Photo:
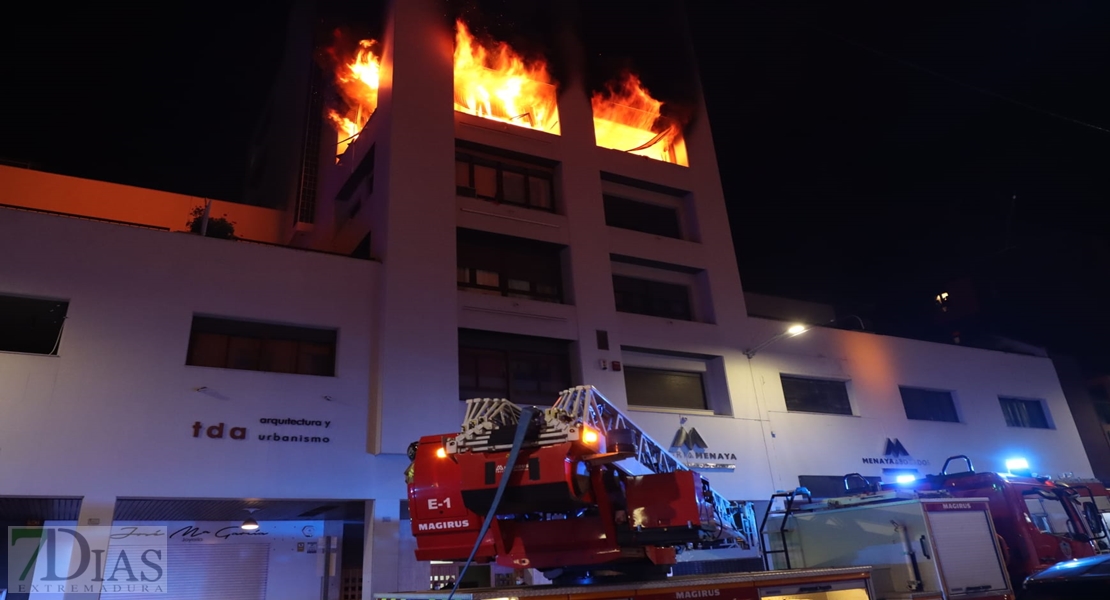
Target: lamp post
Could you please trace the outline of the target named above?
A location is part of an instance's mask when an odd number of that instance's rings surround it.
[[[804,333],[809,329],[805,324],[794,324],[782,332],[745,351],[744,355],[748,358],[749,372],[751,378],[758,420],[765,447],[769,475],[772,483],[772,489],[776,488],[774,462],[772,455],[774,446],[771,440],[774,436],[773,432],[768,437],[767,420],[764,416],[752,361],[757,352],[782,339],[799,335]]]
[[[745,356],[750,360],[754,357],[756,353],[770,345],[782,339],[789,337],[794,337],[808,331],[808,326],[800,324],[794,324],[784,331],[766,340],[752,348],[744,351]]]

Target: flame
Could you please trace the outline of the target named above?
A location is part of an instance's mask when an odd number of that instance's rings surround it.
[[[506,43],[497,41],[484,46],[476,40],[462,21],[458,19],[454,56],[454,102],[455,110],[493,120],[556,134],[560,134],[556,90],[548,73],[546,62],[542,60],[527,62]]]
[[[688,158],[680,124],[661,115],[662,102],[653,98],[637,76],[626,72],[618,81],[609,83],[605,91],[596,93],[591,97],[597,146],[619,150],[662,161],[688,167]]]
[[[337,156],[343,154],[349,145],[357,138],[377,107],[380,78],[381,58],[377,51],[378,43],[374,40],[366,39],[358,42],[357,50],[351,58],[341,59],[335,74],[335,87],[347,107],[345,115],[336,109],[329,109],[328,116],[337,130],[338,138]]]

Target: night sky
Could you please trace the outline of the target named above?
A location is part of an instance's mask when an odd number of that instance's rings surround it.
[[[690,2],[689,17],[729,208],[743,283],[748,290],[832,302],[845,311],[909,322],[949,280],[968,275],[991,277],[1003,328],[1029,340],[1085,355],[1098,355],[1110,335],[1106,278],[1110,272],[1110,33],[1110,2],[836,2],[740,1],[726,9],[708,0]],[[0,81],[5,82],[0,117],[0,159],[67,174],[229,200],[241,198],[246,146],[281,55],[287,3],[250,0],[115,8],[88,4],[65,9],[40,2],[0,25]],[[588,26],[584,38],[607,46],[597,59],[612,62],[625,47],[643,63],[666,64],[679,38],[653,15],[652,2],[596,2],[627,12],[629,27],[610,34]],[[656,69],[644,80],[677,100],[683,93]],[[673,81],[691,77],[679,67]]]

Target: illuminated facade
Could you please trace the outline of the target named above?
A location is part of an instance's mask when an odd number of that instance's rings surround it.
[[[505,396],[521,404],[550,402],[564,386],[588,382],[622,407],[659,441],[683,440],[674,450],[706,473],[726,497],[764,501],[775,490],[804,484],[816,487],[851,472],[878,477],[935,472],[949,454],[969,454],[980,469],[1002,468],[1002,460],[1021,453],[1040,472],[1091,472],[1050,360],[818,327],[798,337],[785,337],[748,357],[745,352],[786,329],[790,322],[748,317],[704,104],[694,107],[702,116],[684,128],[652,115],[651,95],[635,99],[636,84],[617,78],[611,90],[590,91],[576,83],[526,80],[529,97],[498,96],[502,82],[490,68],[516,69],[538,79],[536,63],[516,63],[511,56],[461,83],[461,37],[433,0],[396,1],[386,13],[386,27],[374,45],[360,45],[359,73],[373,72],[372,110],[351,106],[339,113],[327,96],[294,104],[317,123],[282,142],[300,150],[286,165],[296,176],[255,188],[276,190],[269,207],[216,203],[209,216],[234,222],[236,235],[249,241],[207,239],[180,231],[200,199],[1,167],[0,254],[25,258],[0,264],[0,296],[11,311],[40,314],[39,327],[22,335],[19,347],[0,348],[0,494],[43,499],[38,505],[0,499],[0,517],[12,521],[158,521],[236,523],[257,506],[261,523],[306,522],[306,543],[358,538],[363,590],[385,591],[427,585],[431,566],[412,561],[405,530],[405,448],[422,434],[457,431],[463,415],[462,398]],[[336,74],[307,69],[299,89],[331,81]],[[269,599],[295,596],[273,583]],[[73,499],[68,511],[52,511],[59,499]],[[340,568],[326,581],[339,594]]]

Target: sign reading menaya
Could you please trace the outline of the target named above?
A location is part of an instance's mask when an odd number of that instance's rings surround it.
[[[882,457],[863,457],[861,461],[865,464],[872,464],[902,466],[927,466],[930,462],[926,459],[913,459],[901,442],[896,438],[887,438],[886,440]]]
[[[681,417],[680,425],[671,443],[670,452],[682,461],[687,467],[697,470],[708,470],[712,469],[735,470],[737,458],[735,453],[715,450],[711,451],[709,445],[695,427],[685,428],[687,417]]]

